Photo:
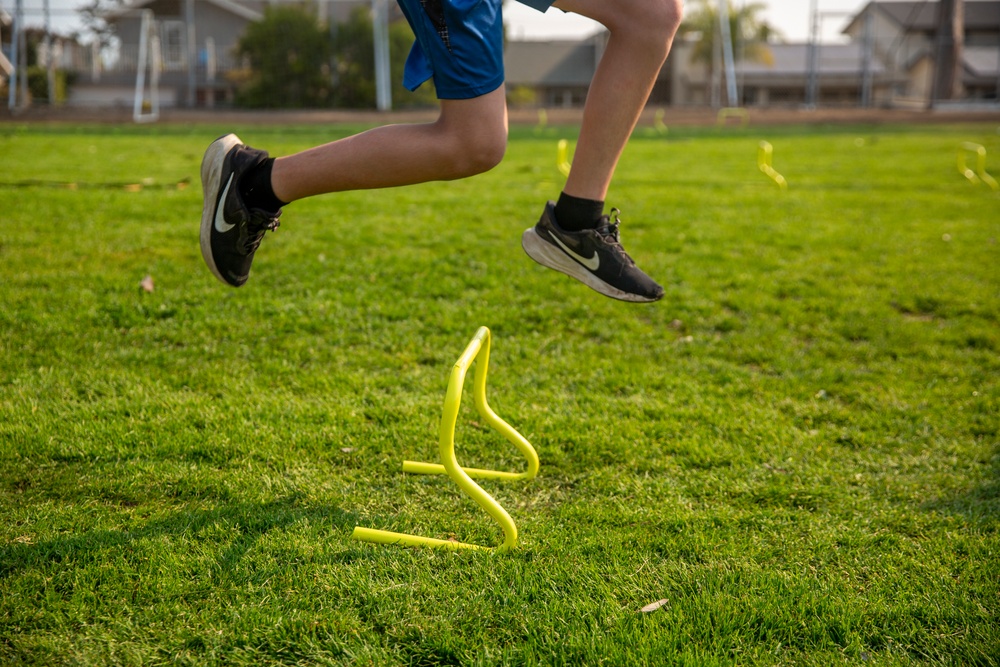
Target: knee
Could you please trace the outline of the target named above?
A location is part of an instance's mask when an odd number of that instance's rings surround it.
[[[608,20],[611,25],[607,25],[612,34],[617,33],[627,38],[631,43],[666,57],[676,33],[682,21],[683,9],[682,0],[629,0],[615,5],[616,10]]]
[[[471,127],[451,134],[449,143],[450,158],[454,178],[463,178],[483,173],[490,170],[499,164],[504,157],[507,141],[507,131],[505,127],[490,128],[486,127]]]

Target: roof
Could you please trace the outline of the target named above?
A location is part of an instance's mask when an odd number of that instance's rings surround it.
[[[768,48],[771,54],[770,62],[741,61],[736,64],[737,73],[747,75],[804,75],[808,70],[810,44],[769,44]],[[862,45],[855,43],[846,44],[821,44],[819,48],[817,68],[821,75],[832,75],[843,74],[856,75],[863,70],[863,54]],[[872,56],[871,71],[876,74],[887,72],[885,66],[877,56]]]
[[[934,32],[938,25],[939,2],[923,1],[918,2],[904,1],[885,1],[881,2],[870,2],[862,11],[855,15],[842,32],[847,33],[856,28],[867,10],[876,9],[907,31]],[[964,0],[964,25],[966,30],[1000,30],[1000,0]]]
[[[542,85],[589,86],[596,66],[597,50],[596,40],[590,39],[582,41],[508,41],[504,56],[506,79],[511,85]]]
[[[975,78],[990,78],[995,82],[1000,74],[1000,51],[995,47],[966,47],[962,50],[964,68]]]

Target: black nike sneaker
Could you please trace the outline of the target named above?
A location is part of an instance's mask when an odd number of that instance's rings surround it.
[[[201,221],[200,242],[203,257],[213,274],[228,285],[239,287],[247,281],[254,255],[266,231],[277,229],[280,213],[248,208],[240,193],[239,184],[243,175],[264,161],[268,156],[267,152],[245,146],[235,134],[228,134],[214,141],[207,149],[201,165],[201,174],[204,196],[204,207]]]
[[[597,229],[572,232],[561,229],[554,218],[554,202],[549,201],[546,206],[538,223],[525,231],[522,237],[522,246],[527,254],[538,263],[566,274],[606,296],[629,302],[652,302],[661,299],[664,293],[663,288],[637,267],[620,243],[618,209],[612,209],[611,215],[603,216]]]

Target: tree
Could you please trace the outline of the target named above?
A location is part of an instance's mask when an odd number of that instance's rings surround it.
[[[780,34],[761,18],[760,14],[768,6],[763,2],[744,3],[739,9],[733,9],[732,4],[727,2],[730,33],[733,43],[733,51],[737,59],[769,63],[774,58],[767,44],[780,38]],[[694,0],[679,30],[682,35],[693,37],[695,42],[691,57],[692,61],[709,64],[712,70],[710,86],[719,86],[720,56],[722,49],[718,4],[710,0]]]
[[[315,108],[328,106],[333,98],[330,63],[332,54],[331,41],[327,32],[317,21],[314,14],[304,6],[271,5],[265,8],[263,18],[259,21],[249,24],[237,45],[237,54],[247,59],[250,66],[250,75],[237,91],[236,104],[253,108]]]
[[[349,20],[337,26],[333,43],[335,87],[333,95],[335,106],[351,108],[373,108],[376,103],[373,26],[370,11],[359,6],[351,14]],[[389,45],[393,103],[395,107],[432,105],[436,98],[430,81],[412,94],[402,86],[402,76],[407,56],[414,40],[413,34],[408,24],[403,20],[391,23],[389,27]]]
[[[107,46],[114,35],[114,30],[104,19],[104,15],[113,10],[121,8],[124,4],[124,0],[91,0],[90,2],[79,7],[77,11],[82,23],[88,32],[92,34],[101,46]]]

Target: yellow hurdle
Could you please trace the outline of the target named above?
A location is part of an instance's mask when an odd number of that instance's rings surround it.
[[[564,176],[568,177],[571,169],[571,163],[568,158],[568,141],[564,139],[560,139],[557,145],[557,168]]]
[[[668,126],[664,123],[665,111],[662,107],[656,110],[654,118],[654,125],[655,131],[659,134],[667,134],[669,130]]]
[[[784,177],[773,168],[773,147],[768,141],[760,141],[758,149],[758,155],[757,160],[758,168],[774,182],[781,190],[786,190],[788,186],[787,181]]]
[[[740,127],[746,127],[749,123],[749,113],[746,108],[738,107],[726,107],[719,110],[716,122],[717,126],[721,127],[730,125],[730,119],[735,118],[738,122]]]
[[[1000,185],[986,170],[985,165],[987,152],[985,146],[971,142],[963,142],[960,146],[958,153],[957,162],[958,171],[972,183],[982,182],[988,187],[995,191],[1000,190]],[[977,165],[975,170],[968,167],[966,157],[968,153],[975,153],[977,157]]]
[[[472,477],[491,479],[532,479],[537,475],[539,467],[538,456],[531,444],[493,411],[487,403],[485,390],[490,348],[490,330],[481,326],[452,369],[445,400],[439,431],[439,452],[442,464],[404,461],[403,472],[430,474],[447,474],[464,492],[475,500],[502,528],[505,536],[502,544],[495,548],[498,553],[511,549],[517,543],[517,529],[511,517],[497,501],[473,481]],[[518,473],[460,467],[454,452],[454,436],[466,373],[478,356],[474,383],[474,401],[479,414],[494,428],[519,449],[528,461],[527,471]],[[492,549],[490,547],[366,528],[356,527],[351,535],[353,539],[377,543],[452,549]]]

